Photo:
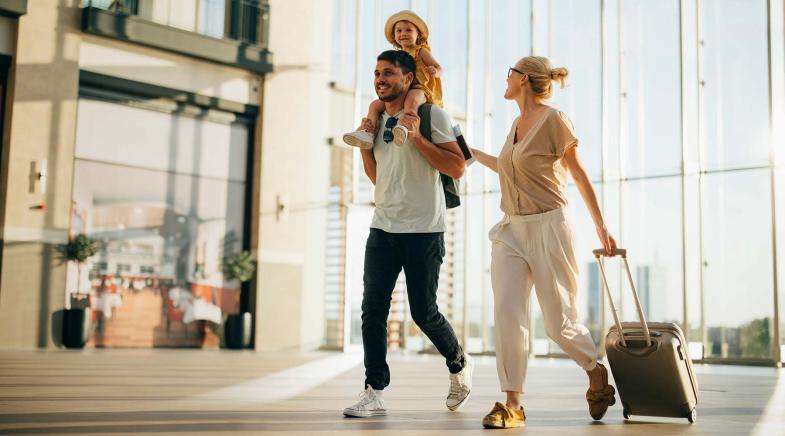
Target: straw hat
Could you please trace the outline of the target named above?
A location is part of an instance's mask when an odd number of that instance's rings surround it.
[[[385,25],[385,35],[388,41],[392,44],[396,44],[394,36],[394,27],[397,22],[402,21],[407,21],[413,23],[417,28],[420,35],[424,40],[428,40],[428,28],[426,24],[418,15],[413,12],[408,10],[404,10],[396,13],[389,17]]]

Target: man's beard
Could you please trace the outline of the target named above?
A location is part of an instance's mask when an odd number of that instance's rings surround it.
[[[378,90],[377,95],[382,102],[390,102],[395,100],[400,97],[403,93],[403,84],[399,84],[396,86],[390,86],[390,90],[388,95],[384,97],[378,95]]]

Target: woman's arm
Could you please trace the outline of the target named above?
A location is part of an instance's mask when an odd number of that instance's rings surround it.
[[[611,249],[616,248],[616,242],[607,229],[593,186],[578,156],[577,147],[572,145],[565,153],[562,159],[565,165],[568,169],[592,217],[599,238],[606,252],[610,253]]]
[[[472,154],[479,163],[485,166],[498,174],[498,158],[494,156],[488,154],[474,148],[471,149]]]
[[[424,63],[429,69],[429,73],[436,77],[440,77],[443,73],[442,68],[433,56],[428,49],[422,48],[419,53],[422,57]]]

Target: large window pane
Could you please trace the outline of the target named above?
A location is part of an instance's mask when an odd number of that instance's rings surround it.
[[[619,141],[620,111],[620,74],[619,70],[620,60],[619,23],[619,0],[608,0],[603,2],[603,65],[604,87],[603,103],[605,112],[604,137],[605,143],[605,150],[603,155],[604,175],[607,180],[619,179],[620,175],[620,145]]]
[[[578,321],[586,326],[591,332],[594,341],[598,346],[603,336],[602,319],[602,305],[604,289],[602,288],[598,265],[591,251],[600,247],[600,242],[596,232],[594,223],[576,186],[572,186],[568,189],[571,217],[572,231],[574,239],[574,250],[579,269],[578,291],[576,300],[578,312]],[[603,193],[603,184],[595,183],[595,190],[599,193]]]
[[[242,249],[245,201],[245,167],[249,128],[243,124],[196,118],[178,114],[80,98],[79,107],[71,229],[73,233],[84,233],[100,242],[100,249],[94,259],[87,288],[79,291],[91,293],[98,316],[94,345],[107,347],[202,346],[206,332],[197,321],[221,322],[222,315],[239,311],[239,284],[223,275],[224,258]],[[77,274],[75,270],[69,276],[69,290],[75,289]],[[217,338],[212,335],[212,343],[217,346]],[[223,114],[228,122],[233,115]]]
[[[699,142],[698,132],[699,128],[699,115],[698,111],[699,95],[698,58],[698,42],[696,37],[697,29],[697,19],[696,0],[684,0],[681,7],[682,15],[682,79],[684,118],[684,155],[685,173],[696,173],[700,167]]]
[[[690,344],[689,352],[691,359],[703,359],[703,349],[704,335],[702,313],[702,275],[700,224],[700,175],[691,175],[684,178],[684,225],[685,281],[687,297],[687,329],[685,333]]]
[[[704,88],[703,115],[704,149],[702,155],[704,166],[710,169],[716,169],[751,166],[767,163],[769,154],[768,128],[769,118],[768,112],[769,90],[768,82],[767,5],[766,0],[724,0],[701,2],[700,16],[702,24],[702,61]]]
[[[443,93],[445,108],[449,110],[455,122],[455,118],[465,118],[467,83],[467,23],[468,5],[467,0],[438,0],[433,2],[434,10],[439,12],[430,14],[430,43],[433,55],[443,68],[444,72],[442,79]]]
[[[680,45],[679,4],[678,0],[663,0],[658,2],[640,1],[622,1],[622,21],[621,44],[623,55],[622,63],[623,105],[622,144],[626,155],[622,162],[625,176],[634,177],[679,173],[681,165],[681,95]]]
[[[356,39],[361,37],[357,34],[355,0],[336,0],[334,4],[333,17],[333,34],[332,55],[330,68],[331,74],[331,79],[341,88],[350,90],[354,88],[355,80],[356,50]]]
[[[531,54],[531,33],[528,25],[531,8],[530,1],[507,0],[503,2],[486,2],[486,11],[489,15],[489,28],[494,30],[487,35],[486,55],[488,60],[488,72],[486,78],[486,100],[490,106],[486,108],[490,115],[490,129],[485,136],[490,152],[494,155],[498,155],[509,132],[513,121],[520,113],[516,103],[504,99],[504,93],[507,87],[506,76],[509,67],[514,65],[520,58]],[[489,182],[489,189],[499,190],[498,178],[492,178]]]
[[[581,158],[591,178],[598,179],[601,175],[602,143],[602,82],[601,43],[601,5],[599,0],[559,0],[552,5],[554,15],[560,18],[554,21],[551,30],[555,36],[550,57],[554,67],[566,67],[570,72],[566,88],[562,89],[554,82],[554,102],[557,107],[567,113],[574,123],[576,134],[580,142]]]
[[[621,245],[629,250],[629,264],[644,313],[648,320],[658,322],[674,322],[683,325],[683,280],[681,223],[682,219],[681,204],[681,177],[670,177],[623,182],[622,208],[623,214]],[[637,320],[637,312],[632,298],[626,298],[623,308],[623,315],[626,320]]]
[[[775,189],[776,214],[777,252],[777,259],[778,263],[777,267],[778,281],[778,294],[780,333],[780,348],[781,360],[785,362],[785,167],[777,167],[775,173],[776,180]]]
[[[145,108],[128,106],[99,100],[80,99],[78,111],[76,157],[80,158],[148,169],[245,182],[248,138],[247,127],[242,124],[222,122],[203,118],[196,118]],[[225,121],[231,121],[235,116],[224,114]]]
[[[752,358],[771,358],[773,282],[770,183],[770,174],[768,169],[712,174],[705,176],[703,188],[703,237],[705,312],[707,331],[707,357]]]

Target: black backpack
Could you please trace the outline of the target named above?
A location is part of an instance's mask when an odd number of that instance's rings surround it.
[[[459,186],[457,181],[451,177],[440,172],[440,177],[442,184],[446,202],[446,208],[449,209],[460,206]],[[420,119],[420,134],[431,142],[432,142],[431,128],[431,108],[432,104],[428,103],[421,105],[418,110],[418,115]]]

